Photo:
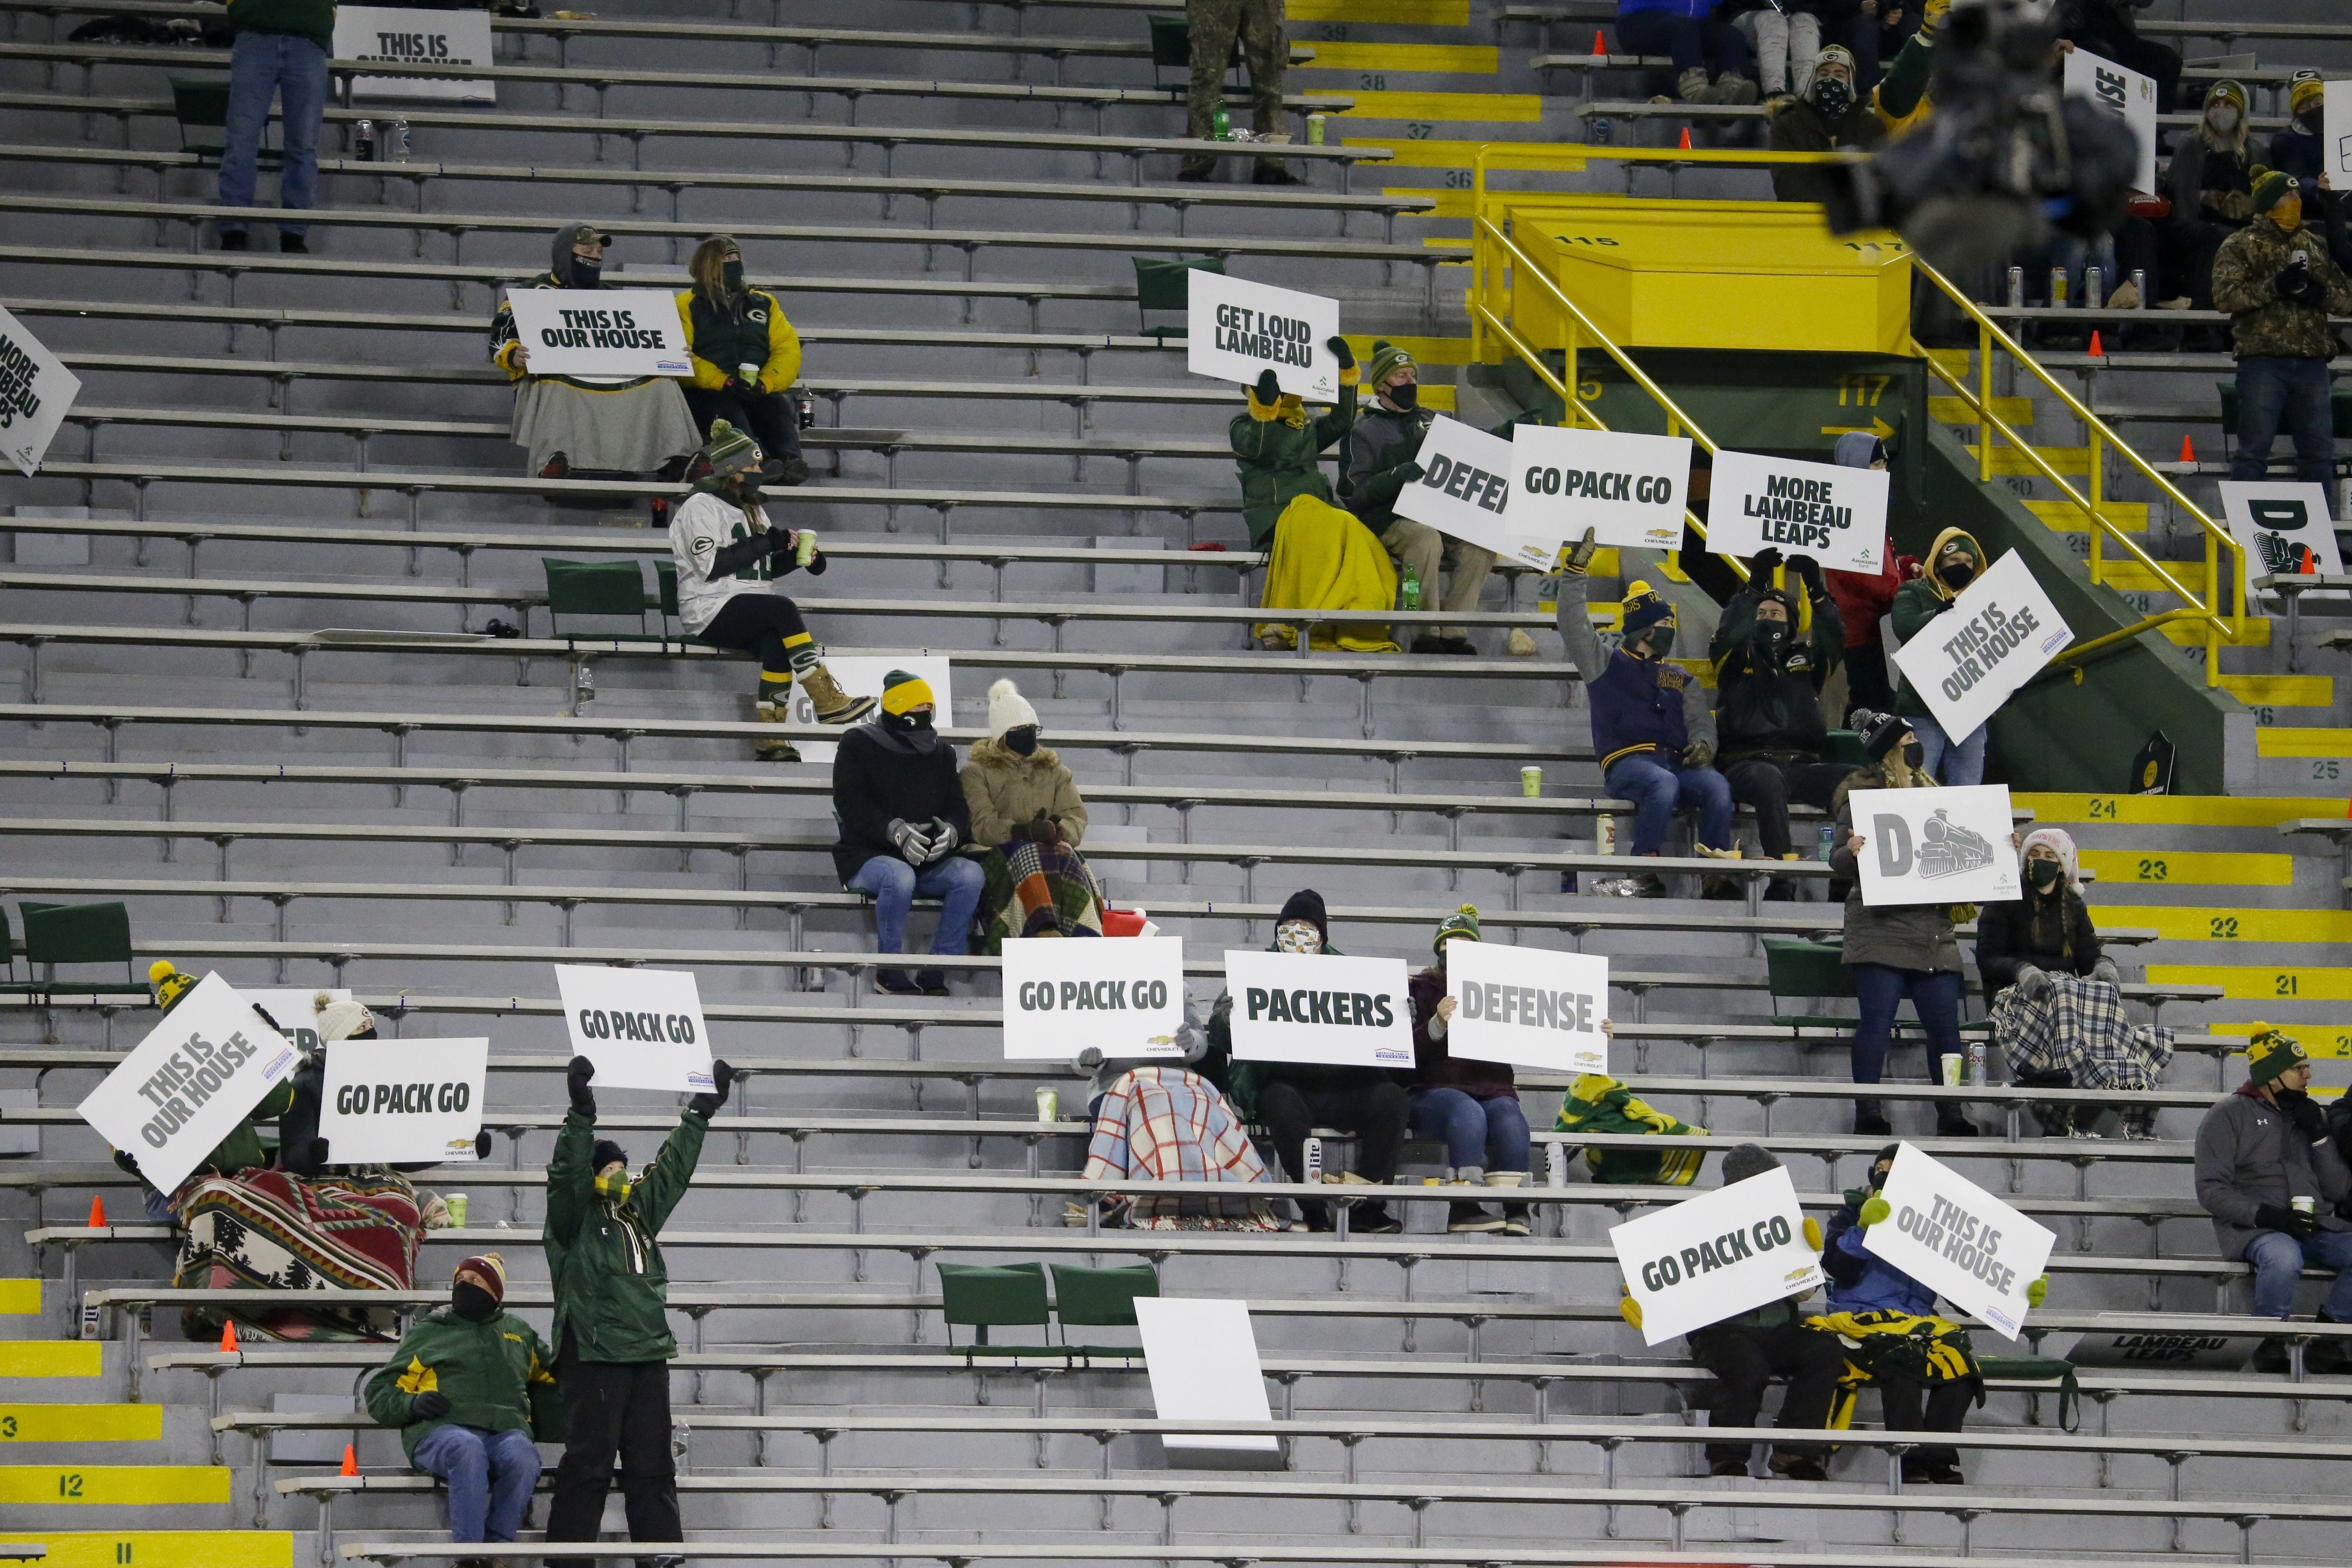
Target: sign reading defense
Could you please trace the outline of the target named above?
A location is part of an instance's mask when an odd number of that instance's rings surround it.
[[[2008,901],[2021,897],[2016,852],[2011,843],[2011,803],[2006,784],[1853,792],[1848,798],[1854,831],[1865,840],[1857,858],[1864,903],[1871,907]]]
[[[692,374],[690,357],[674,295],[656,289],[510,289],[507,295],[520,341],[528,350],[530,374],[617,377],[688,376]]]
[[[488,1039],[481,1038],[402,1040],[390,1048],[335,1047],[327,1052],[319,1131],[328,1143],[329,1160],[337,1164],[472,1161],[483,1115]]]
[[[1875,574],[1881,570],[1891,474],[1887,472],[1720,449],[1713,465],[1708,515],[1708,549],[1722,553],[1747,556],[1769,546],[1788,555],[1811,555],[1825,569]]]
[[[1692,445],[1689,439],[1574,428],[1519,425],[1513,436],[1513,491],[1510,500],[1514,529],[1530,538],[1580,539],[1589,527],[1600,544],[1657,549],[1677,548],[1682,540]]]
[[[1608,962],[1605,957],[1457,940],[1446,947],[1447,994],[1457,1003],[1445,1037],[1449,1056],[1581,1074],[1607,1072],[1608,1040],[1600,1027],[1608,1012]]]
[[[2055,1234],[1907,1142],[1901,1145],[1881,1194],[1894,1211],[1888,1219],[1866,1229],[1862,1245],[2012,1341],[2020,1337],[2029,1309],[2026,1289],[2044,1273]]]
[[[1441,415],[1434,418],[1423,441],[1417,460],[1424,471],[1419,480],[1406,485],[1397,497],[1396,510],[1402,515],[1504,557],[1519,557],[1534,567],[1548,567],[1557,548],[1508,535],[1506,509],[1511,489],[1513,443]]]
[[[78,1107],[79,1113],[114,1147],[133,1156],[144,1179],[160,1192],[173,1192],[268,1092],[294,1072],[299,1055],[292,1044],[268,1026],[241,995],[216,973],[208,973]]]
[[[9,312],[0,308],[0,448],[27,478],[37,472],[48,447],[80,389],[79,380]]]
[[[1414,1061],[1406,966],[1400,959],[1229,950],[1224,953],[1227,985],[1232,1000],[1229,1018],[1234,1058],[1408,1069]]]
[[[2254,598],[2253,579],[2263,575],[2341,573],[2342,563],[2325,486],[2316,483],[2221,480],[2220,487],[2227,531],[2244,547],[2243,574],[2248,600]],[[2333,592],[2311,597],[2342,598],[2344,595]]]
[[[1187,367],[1195,374],[1252,385],[1271,368],[1283,393],[1326,402],[1338,401],[1339,367],[1325,344],[1340,331],[1338,300],[1197,268],[1188,269]]]
[[[2077,47],[2063,57],[2063,90],[2068,96],[2084,98],[2122,123],[2134,138],[2138,155],[2131,188],[2145,195],[2157,194],[2156,169],[2158,148],[2158,109],[2155,79]]]
[[[446,68],[447,76],[355,76],[352,82],[352,96],[361,99],[495,101],[497,85],[493,79],[451,79],[460,72],[494,64],[489,15],[484,10],[464,11],[341,5],[334,14],[333,53],[337,61]]]
[[[1778,1168],[1620,1224],[1609,1232],[1629,1292],[1641,1306],[1644,1343],[1652,1346],[1771,1301],[1809,1294],[1822,1282],[1820,1256],[1806,1244],[1801,1211],[1787,1170]]]
[[[2011,550],[1969,586],[1950,607],[1895,652],[1895,660],[1925,699],[1939,726],[1958,742],[1982,726],[2012,693],[2073,640],[2073,635],[2017,552]]]
[[[1006,1060],[1071,1060],[1091,1045],[1109,1058],[1181,1058],[1184,999],[1181,938],[1139,937],[1110,942],[1074,942],[1055,938],[1012,939],[1003,942],[1003,1041]]]
[[[713,1089],[713,1053],[693,973],[684,971],[557,964],[554,968],[573,1053],[585,1056],[596,1066],[593,1086],[703,1094]]]

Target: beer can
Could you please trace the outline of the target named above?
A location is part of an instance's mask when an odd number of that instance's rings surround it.
[[[1985,1040],[1976,1039],[1969,1042],[1966,1050],[1968,1081],[1973,1086],[1983,1086],[1989,1083],[1987,1046]]]
[[[2096,310],[2104,305],[2107,291],[2104,267],[2096,265],[2086,265],[2084,276],[2084,304],[2086,309]]]
[[[387,138],[392,161],[404,163],[410,161],[411,145],[409,122],[403,117],[390,121]]]
[[[2008,269],[2007,303],[2012,309],[2022,308],[2024,301],[2023,269],[2021,266],[2012,265]]]
[[[1532,798],[1540,796],[1542,784],[1542,769],[1538,766],[1522,766],[1520,773],[1520,780],[1523,796]]]
[[[1595,853],[1601,855],[1615,855],[1617,838],[1616,821],[1613,814],[1602,813],[1596,816]]]
[[[1314,1185],[1322,1184],[1323,1178],[1323,1147],[1320,1138],[1309,1136],[1303,1141],[1302,1152],[1303,1180],[1306,1184]]]
[[[468,1194],[461,1193],[451,1193],[444,1195],[444,1201],[453,1227],[463,1228],[467,1226],[469,1203]]]
[[[1327,116],[1322,113],[1312,113],[1306,118],[1307,142],[1310,145],[1325,145],[1327,130]]]
[[[1058,1121],[1058,1091],[1051,1088],[1039,1088],[1035,1091],[1036,1120],[1043,1124]]]
[[[2134,268],[2131,274],[2131,281],[2138,297],[2138,308],[2144,310],[2150,308],[2147,276],[2145,269]]]
[[[2067,268],[2062,267],[2054,267],[2050,269],[2048,303],[2053,308],[2063,308],[2068,304],[2069,280]]]
[[[353,152],[356,161],[366,162],[376,161],[376,142],[374,123],[372,119],[360,119],[353,122],[352,135]]]

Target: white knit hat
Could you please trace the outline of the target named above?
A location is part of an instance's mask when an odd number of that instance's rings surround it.
[[[1014,682],[1007,679],[993,682],[988,691],[989,704],[988,718],[991,738],[1000,740],[1013,728],[1040,725],[1040,721],[1034,708],[1020,692]]]
[[[331,1043],[346,1039],[362,1031],[374,1027],[373,1016],[364,1005],[353,1001],[334,1001],[328,992],[320,992],[314,998],[313,1004],[319,1035],[322,1043]]]

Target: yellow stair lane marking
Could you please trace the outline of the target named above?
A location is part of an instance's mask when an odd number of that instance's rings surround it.
[[[1487,141],[1445,140],[1381,137],[1353,137],[1342,139],[1343,146],[1388,148],[1394,156],[1381,166],[1385,170],[1407,168],[1471,168],[1480,147],[1490,144]],[[1548,172],[1572,173],[1585,170],[1583,157],[1563,154],[1555,164],[1547,165]],[[1369,95],[1356,94],[1359,103]]]
[[[0,1404],[0,1442],[49,1443],[59,1442],[127,1442],[157,1440],[163,1436],[163,1406],[155,1405],[40,1404]]]
[[[1967,401],[1956,395],[1931,395],[1927,400],[1928,416],[1937,422],[1956,425],[1974,425],[1979,423],[1978,416]],[[2014,428],[2030,426],[2034,418],[2033,399],[2024,396],[1997,396],[1992,399],[1993,416]]]
[[[1968,384],[1972,351],[1965,348],[1951,349],[1931,349],[1926,352],[1930,363],[1963,384]]]
[[[2294,879],[2293,855],[2283,853],[2173,851],[2137,851],[2126,849],[2080,849],[2080,861],[2096,871],[2100,885],[2175,883],[2207,885],[2292,886]]]
[[[2039,519],[2056,531],[2087,531],[2090,521],[2081,508],[2070,501],[2026,500],[2023,504]],[[2145,532],[2148,525],[2148,502],[2109,501],[2101,503],[2110,523],[2123,532]]]
[[[2220,687],[2250,706],[2332,708],[2334,702],[2332,677],[2311,675],[2234,675],[2224,673],[2220,678]]]
[[[1375,340],[1385,341],[1411,354],[1419,364],[1457,366],[1471,363],[1471,343],[1468,338],[1455,338],[1376,334],[1343,334],[1360,366],[1369,361]],[[1359,389],[1362,395],[1369,397],[1369,389]]]
[[[2119,905],[2092,907],[2094,923],[2153,928],[2160,938],[2174,940],[2298,942],[2341,942],[2352,940],[2352,910],[2328,910]]]
[[[2221,986],[2226,1000],[2285,1001],[2352,1001],[2352,968],[2327,968],[2216,964],[2212,965],[2149,965],[2146,972],[2149,984],[2192,984]]]
[[[1456,388],[1451,384],[1423,384],[1420,389],[1419,401],[1421,405],[1451,414],[1456,407]]]
[[[70,1504],[117,1506],[152,1506],[226,1503],[230,1501],[232,1472],[226,1466],[163,1465],[0,1466],[0,1503],[21,1507]]]
[[[42,1281],[37,1279],[0,1279],[0,1315],[37,1315],[41,1310]]]
[[[2352,729],[2332,727],[2265,728],[2257,731],[2258,756],[2279,758],[2352,758]],[[2344,802],[2337,800],[2326,803],[2326,809],[2305,814],[2315,816],[2336,816],[2343,813]]]
[[[12,1527],[5,1532],[11,1538],[40,1542],[48,1548],[44,1568],[293,1568],[294,1545],[292,1532],[267,1531],[46,1531]]]
[[[1464,26],[1469,24],[1469,0],[1288,0],[1285,16],[1289,23],[1311,22]],[[1313,46],[1318,40],[1300,39]]]
[[[0,1377],[50,1378],[99,1377],[103,1370],[103,1346],[100,1341],[0,1341]]]
[[[1539,95],[1434,91],[1350,90],[1354,107],[1333,113],[1355,119],[1374,119],[1444,123],[1469,121],[1536,122],[1542,119],[1542,101]]]
[[[2096,581],[2119,592],[2136,592],[2174,594],[2174,590],[2157,571],[2135,560],[2109,557],[2103,559]],[[2166,563],[2178,579],[2194,593],[2202,586],[2201,563],[2180,562]],[[2080,518],[2080,510],[2063,503]]]
[[[1314,59],[1293,66],[1292,69],[1344,70],[1366,72],[1434,73],[1494,75],[1499,70],[1499,51],[1496,47],[1479,46],[1375,43],[1300,39],[1315,51]]]
[[[2203,622],[2168,622],[2159,629],[2168,639],[2182,647],[2203,647],[2207,629]],[[2271,621],[2268,617],[2249,616],[2244,620],[2242,635],[2232,640],[2225,639],[2225,645],[2244,647],[2263,647],[2268,646],[2271,638]]]
[[[1466,219],[1473,216],[1474,192],[1461,189],[1406,188],[1389,187],[1381,194],[1391,196],[1428,195],[1433,199],[1434,206],[1397,215],[1403,220]]]
[[[2012,804],[2033,810],[2038,825],[2101,824],[2191,826],[2220,827],[2271,827],[2287,820],[2343,815],[2346,802],[2340,797],[2267,796],[2220,796],[2188,795],[2098,795],[2015,791]]]
[[[2085,447],[2035,446],[2034,450],[2062,478],[2088,474],[2089,448]],[[2042,469],[2020,449],[2004,442],[1994,447],[1992,471],[1995,476],[2019,476],[2043,477]],[[1978,447],[1972,444],[1965,447],[1972,461],[1978,458]]]

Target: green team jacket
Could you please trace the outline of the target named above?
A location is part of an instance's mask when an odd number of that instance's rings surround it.
[[[1331,484],[1320,468],[1320,453],[1349,433],[1356,418],[1357,387],[1350,383],[1340,386],[1338,405],[1297,428],[1278,418],[1260,419],[1248,411],[1234,416],[1229,426],[1229,439],[1236,457],[1241,480],[1244,517],[1253,549],[1266,550],[1281,511],[1302,493],[1336,504]]]
[[[367,1412],[380,1425],[400,1426],[404,1452],[413,1459],[416,1446],[434,1427],[453,1423],[493,1432],[532,1428],[533,1393],[544,1388],[543,1402],[554,1388],[553,1353],[524,1321],[503,1311],[485,1322],[470,1321],[449,1310],[423,1318],[403,1339],[387,1363],[370,1376],[362,1391]],[[429,1420],[415,1419],[412,1406],[416,1395],[438,1391],[452,1403],[447,1413]]]
[[[621,1363],[670,1360],[677,1351],[666,1320],[667,1271],[656,1237],[690,1183],[709,1125],[706,1117],[689,1109],[624,1203],[614,1205],[595,1196],[592,1166],[594,1122],[574,1111],[566,1113],[548,1170],[548,1208],[542,1234],[554,1294],[553,1342],[561,1352],[568,1331],[574,1336],[573,1352],[582,1361]]]

